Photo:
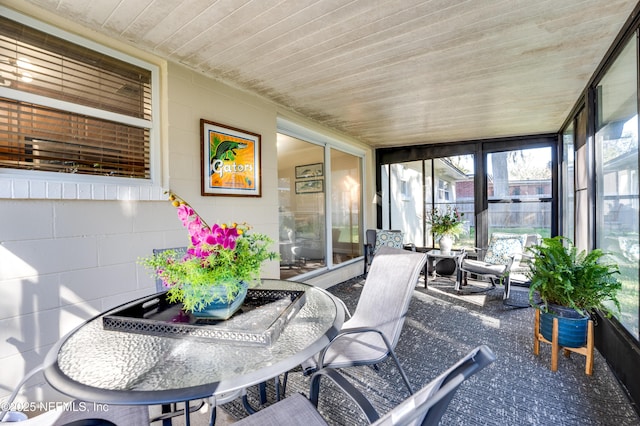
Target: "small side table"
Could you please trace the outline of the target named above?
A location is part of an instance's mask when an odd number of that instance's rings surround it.
[[[455,261],[456,268],[454,272],[457,278],[458,272],[458,267],[461,257],[464,256],[465,251],[455,251],[453,250],[447,253],[444,253],[440,250],[432,250],[427,253],[427,264],[428,266],[430,259],[433,263],[433,271],[434,277],[436,274],[436,265],[440,260],[445,259],[451,259]],[[428,286],[428,276],[430,275],[428,272],[427,266],[425,266],[425,290]],[[458,278],[455,279],[458,280]]]

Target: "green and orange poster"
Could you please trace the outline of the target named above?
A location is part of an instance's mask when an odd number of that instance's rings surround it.
[[[260,189],[260,135],[208,121],[201,119],[202,147],[202,195],[255,196],[261,196]]]

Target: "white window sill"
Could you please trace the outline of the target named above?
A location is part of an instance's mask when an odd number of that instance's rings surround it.
[[[136,179],[102,178],[98,177],[70,175],[64,176],[53,174],[57,179],[30,178],[0,174],[0,199],[48,199],[71,200],[137,200],[146,201],[166,199],[165,190],[159,185],[155,185],[148,181]]]

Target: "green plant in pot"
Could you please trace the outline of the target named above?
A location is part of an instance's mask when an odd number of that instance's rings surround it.
[[[167,294],[169,302],[182,302],[183,310],[197,316],[225,319],[232,315],[241,305],[251,281],[259,279],[261,266],[265,261],[279,259],[278,253],[268,250],[273,241],[266,235],[248,232],[250,228],[245,224],[216,224],[209,226],[195,211],[190,205],[171,192],[169,198],[177,210],[177,214],[190,235],[190,243],[185,253],[169,250],[141,259],[140,263],[152,271],[154,275],[161,279],[168,289]]]
[[[541,310],[541,320],[540,331],[546,339],[551,340],[551,330],[553,318],[557,316],[559,323],[559,345],[573,348],[582,346],[586,343],[587,324],[590,314],[599,309],[608,316],[612,315],[605,305],[606,302],[612,302],[616,308],[620,309],[616,294],[622,285],[616,276],[620,273],[617,265],[605,262],[602,258],[607,254],[598,248],[588,253],[586,251],[578,252],[575,246],[566,238],[558,236],[551,238],[544,238],[541,243],[530,248],[533,257],[528,274],[531,281],[529,299],[532,306]],[[539,296],[540,302],[535,299]]]
[[[437,237],[439,237],[440,250],[444,253],[450,253],[455,238],[464,232],[464,224],[462,219],[465,213],[459,212],[458,207],[454,208],[448,205],[446,211],[442,212],[436,207],[427,214],[427,223],[431,225],[431,232]]]

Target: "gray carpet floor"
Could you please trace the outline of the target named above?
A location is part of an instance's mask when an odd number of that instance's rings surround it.
[[[600,354],[596,350],[593,376],[585,375],[585,358],[575,353],[568,359],[560,355],[558,372],[550,372],[550,345],[542,344],[539,357],[532,354],[534,309],[530,308],[517,309],[503,304],[501,287],[487,290],[486,284],[475,282],[465,287],[461,295],[454,293],[452,280],[439,277],[425,289],[422,279],[416,288],[396,351],[413,386],[420,388],[476,346],[486,343],[498,357],[494,363],[465,382],[456,394],[442,420],[442,425],[640,425],[640,418]],[[378,372],[370,367],[353,367],[341,371],[366,394],[380,413],[385,413],[409,395],[392,361],[381,362]],[[320,411],[331,425],[349,425],[366,424],[358,412],[331,386],[322,387]],[[329,290],[343,300],[353,313],[364,281],[354,279],[333,287]],[[289,375],[287,393],[296,392],[308,393],[309,378],[294,370]],[[510,302],[516,304],[527,304],[528,289],[514,288]],[[238,419],[246,415],[238,401],[223,405],[223,409]],[[253,402],[257,402],[256,392],[252,388],[248,394]]]

